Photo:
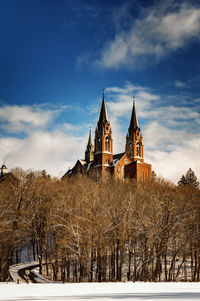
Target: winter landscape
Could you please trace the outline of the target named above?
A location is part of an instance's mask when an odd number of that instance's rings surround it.
[[[0,301],[108,300],[159,301],[200,300],[200,73],[200,1],[194,0],[0,0],[0,233]]]
[[[113,300],[120,301],[124,300],[145,301],[185,301],[200,300],[200,287],[199,283],[142,283],[144,282],[137,283],[133,283],[90,283],[68,284],[11,284],[13,283],[5,284],[0,284],[0,300],[6,301],[13,300],[17,301],[34,300],[41,301],[74,300],[81,301],[85,300],[96,301],[102,300],[103,301],[109,301]]]

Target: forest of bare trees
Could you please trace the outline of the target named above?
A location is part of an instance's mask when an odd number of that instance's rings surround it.
[[[16,180],[8,182],[2,181],[0,185],[0,280],[5,281],[8,277],[8,270],[13,261],[20,262],[22,246],[26,243],[32,252],[33,258],[40,261],[40,272],[48,278],[55,281],[75,282],[128,281],[199,281],[200,273],[200,191],[196,185],[175,185],[162,179],[154,177],[153,183],[143,183],[137,184],[133,181],[94,181],[87,178],[73,178],[66,180],[51,179],[45,172],[25,172],[20,169],[14,169]]]

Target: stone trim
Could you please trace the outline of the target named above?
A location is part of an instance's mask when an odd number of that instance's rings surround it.
[[[113,153],[106,151],[97,151],[99,152],[95,152],[94,155],[99,154],[105,153],[106,154],[113,154]]]

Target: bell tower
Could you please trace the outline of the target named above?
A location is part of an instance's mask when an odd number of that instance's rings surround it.
[[[134,99],[133,101],[133,106],[131,119],[130,124],[126,138],[126,153],[129,157],[130,158],[134,160],[132,161],[138,161],[138,160],[142,162],[144,161],[143,156],[143,138],[140,130],[136,112],[135,103]]]
[[[94,161],[94,165],[96,169],[98,167],[101,171],[106,170],[106,169],[111,167],[111,164],[113,160],[113,146],[112,131],[108,117],[105,101],[104,92],[103,93],[103,97],[102,101],[101,110],[95,133],[95,144]]]

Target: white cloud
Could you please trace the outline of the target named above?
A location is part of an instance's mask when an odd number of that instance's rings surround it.
[[[157,174],[161,175],[175,182],[179,180],[182,174],[185,174],[188,169],[192,168],[200,180],[200,155],[199,151],[200,147],[200,135],[197,133],[191,133],[187,131],[187,126],[185,129],[179,130],[170,129],[156,122],[152,122],[144,132],[145,154],[145,161],[152,163],[153,170],[155,170]]]
[[[132,83],[128,82],[126,82],[123,88],[117,87],[110,87],[106,89],[106,93],[107,92],[109,96],[108,108],[112,113],[111,117],[112,115],[113,118],[126,116],[128,119],[131,115],[131,114],[133,103],[133,94],[137,102],[136,103],[137,110],[141,116],[145,110],[147,113],[152,101],[153,102],[159,100],[160,96],[155,94],[149,89],[145,87],[137,85],[133,85]]]
[[[72,167],[75,162],[80,156],[81,154],[84,155],[84,151],[86,147],[87,137],[75,137],[64,132],[58,131],[49,132],[40,130],[36,130],[27,137],[23,139],[19,139],[11,137],[0,138],[0,154],[1,162],[5,162],[8,168],[14,167],[18,166],[24,169],[30,169],[39,170],[46,169],[48,173],[51,173],[52,175],[61,176],[66,172],[69,166]]]
[[[70,123],[56,124],[53,130],[47,130],[48,126],[52,123],[52,119],[56,119],[59,113],[66,109],[63,105],[51,108],[46,103],[46,105],[30,106],[5,106],[0,109],[0,124],[9,134],[9,136],[0,137],[0,162],[5,162],[8,168],[12,168],[18,166],[24,169],[30,169],[39,170],[46,169],[48,173],[57,176],[62,176],[67,170],[69,166],[72,167],[77,158],[84,156],[87,141],[87,137],[80,135],[80,131],[84,126],[88,128],[90,127],[85,124],[81,127]],[[15,134],[23,133],[27,133],[25,137],[16,137]],[[76,111],[77,107],[75,106],[74,110]]]
[[[113,40],[110,41],[105,44],[98,59],[93,64],[101,68],[111,68],[118,69],[122,67],[130,67],[134,65],[138,65],[141,61],[142,58],[154,58],[158,60],[171,53],[187,45],[190,40],[194,38],[199,39],[200,29],[200,7],[194,6],[186,2],[182,3],[174,4],[174,2],[168,1],[164,4],[150,7],[152,8],[144,9],[143,7],[143,13],[135,20],[131,24],[128,30],[120,30],[118,25],[116,34]]]
[[[81,128],[80,126],[77,126],[73,124],[68,123],[64,123],[63,126],[63,130],[65,130],[67,132],[71,133],[79,131]]]
[[[31,129],[43,127],[47,125],[52,119],[55,114],[56,111],[42,109],[38,106],[39,107],[33,106],[34,107],[28,106],[6,105],[0,108],[0,122],[2,127],[9,132],[18,132],[27,131]]]

